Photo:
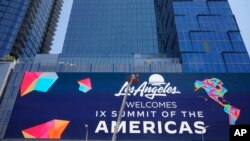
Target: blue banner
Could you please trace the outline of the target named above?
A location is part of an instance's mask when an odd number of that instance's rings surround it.
[[[203,137],[207,140],[229,140],[229,125],[250,124],[250,108],[249,104],[250,98],[250,74],[183,74],[161,73],[157,74],[145,73],[139,75],[139,82],[132,84],[128,92],[128,97],[126,101],[117,137],[120,140],[199,140]],[[126,89],[128,84],[127,79],[131,74],[127,73],[65,73],[43,72],[25,72],[19,93],[14,107],[5,137],[6,138],[25,138],[48,139],[85,139],[88,131],[88,140],[111,140],[116,124],[123,98],[126,93]]]

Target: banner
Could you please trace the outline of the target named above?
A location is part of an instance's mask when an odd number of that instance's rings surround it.
[[[153,74],[149,73],[139,73],[139,82],[132,84],[128,91],[128,95],[117,135],[117,139],[122,140],[200,140],[204,138],[207,140],[229,140],[229,125],[250,124],[250,108],[249,104],[250,98],[250,74],[209,74],[157,73]],[[89,140],[111,140],[116,124],[123,98],[126,93],[126,89],[128,84],[127,79],[131,74],[127,73],[67,73],[45,72],[26,72],[24,74],[19,93],[11,117],[5,137],[6,138],[25,138],[48,139],[85,139],[87,135]]]

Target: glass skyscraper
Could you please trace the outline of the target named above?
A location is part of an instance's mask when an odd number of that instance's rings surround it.
[[[150,0],[102,0],[104,1],[96,0],[74,0],[67,32],[63,49],[62,56],[84,56],[88,55],[109,54],[154,54],[158,53],[157,42],[156,22],[155,15],[154,1]]]
[[[178,44],[182,62],[183,70],[185,72],[250,72],[250,60],[243,41],[236,21],[234,16],[231,10],[227,0],[221,1],[206,1],[202,0],[194,1],[182,1],[174,0],[171,7],[173,7],[174,16],[176,27]],[[166,7],[161,10],[167,9],[168,6],[163,4]],[[166,0],[159,0],[162,2],[166,2]]]
[[[166,59],[173,58],[180,60],[176,62],[181,63],[183,72],[250,72],[250,61],[243,41],[241,37],[240,32],[227,0],[211,1],[198,0],[194,1],[172,0],[107,0],[103,1],[93,0],[74,0],[67,32],[62,54],[61,55],[62,58],[75,57],[90,57],[93,63],[96,57],[110,56],[110,63],[114,63],[115,56],[124,56],[130,56],[136,54],[141,56],[152,54],[156,56],[164,56]],[[104,60],[100,59],[96,62],[100,63]]]
[[[51,44],[60,12],[62,5],[63,0],[17,0],[13,1],[5,0],[0,0],[0,31],[1,35],[0,40],[0,57],[4,56],[9,55],[13,56],[17,58],[19,57],[30,58],[34,57],[38,53],[48,53],[50,49]]]
[[[174,56],[169,56],[169,54],[164,54],[158,51],[157,30],[157,26],[154,0],[107,0],[103,1],[95,0],[74,0],[66,35],[62,53],[60,55],[60,63],[79,64],[86,66],[90,72],[123,72],[150,72],[154,71],[159,72],[181,72],[181,67],[179,58]]]
[[[44,53],[48,53],[51,48],[50,47],[52,43],[55,30],[58,20],[63,2],[63,0],[0,0],[0,62],[5,60],[16,58],[34,58],[37,54]],[[11,76],[15,75],[11,62],[2,62],[0,65],[1,78],[0,89],[0,103],[4,98],[4,92],[9,93],[10,87],[5,85],[11,81],[8,81],[14,77]],[[7,123],[5,120],[4,122],[0,121],[0,140],[3,140],[4,129]],[[0,110],[0,114],[4,114],[4,117],[1,117],[0,120],[9,115],[6,115],[7,110]],[[7,103],[3,102],[6,103],[0,106],[1,107]]]

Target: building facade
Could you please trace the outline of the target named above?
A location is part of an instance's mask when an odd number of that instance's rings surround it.
[[[183,72],[249,72],[249,64],[250,60],[240,33],[238,25],[227,0],[210,1],[206,0],[187,1],[177,0],[158,0],[160,1],[155,1],[158,20],[157,22],[161,32],[158,34],[158,38],[160,50],[166,53],[172,50],[178,53],[182,63]]]
[[[110,64],[114,64],[115,58],[121,58],[118,56],[148,55],[163,56],[166,58],[174,58],[178,60],[182,67],[182,72],[249,72],[249,66],[250,60],[240,33],[238,26],[227,0],[219,1],[207,1],[201,0],[191,1],[169,0],[156,0],[158,1],[148,0],[143,1],[137,0],[133,1],[129,0],[125,1],[119,0],[109,0],[101,2],[97,1],[85,1],[75,0],[73,6],[62,54],[61,57],[83,57],[92,58],[94,62],[103,63],[101,58],[105,56],[112,56],[109,58]]]
[[[63,0],[15,0],[11,1],[7,0],[1,0],[0,3],[0,52],[1,64],[1,82],[0,86],[1,96],[1,102],[5,103],[5,96],[3,92],[9,93],[10,88],[6,82],[9,82],[10,78],[14,73],[13,70],[13,66],[10,66],[10,63],[4,61],[13,61],[18,58],[34,58],[37,54],[44,53],[48,53],[51,48],[50,47],[52,43],[55,30],[58,20],[62,6]],[[4,128],[2,121],[0,127]],[[3,134],[4,130],[0,130],[1,134]]]
[[[15,1],[1,0],[0,5],[0,18],[1,16],[0,25],[1,38],[0,41],[0,57],[3,57],[9,55],[13,56],[17,58],[19,57],[30,58],[35,57],[36,54],[41,53],[48,53],[53,40],[53,37],[58,20],[63,0],[34,0],[36,1],[28,0],[19,0]]]
[[[103,54],[121,54],[125,55],[130,54],[154,54],[158,53],[157,43],[156,20],[155,18],[154,1],[150,0],[141,1],[139,0],[109,0],[105,1],[91,0],[92,1],[86,0],[83,1],[79,0],[74,0],[64,44],[62,54],[64,56],[70,56],[78,57],[90,55]]]
[[[83,60],[79,62],[91,65],[96,69],[100,71],[121,72],[119,71],[129,72],[135,68],[140,68],[135,72],[148,71],[151,67],[151,71],[160,72],[164,71],[169,72],[181,72],[181,67],[179,58],[174,56],[169,56],[172,54],[164,54],[158,51],[157,30],[154,1],[152,0],[143,0],[145,1],[137,0],[108,0],[104,1],[92,0],[91,1],[85,0],[74,0],[69,22],[62,53],[60,55],[60,62],[74,64],[74,62],[65,62],[65,58],[71,58],[77,60]],[[103,68],[107,68],[104,71]]]
[[[9,77],[13,69],[14,69],[15,63],[7,62],[0,62],[0,76],[1,74],[0,81],[0,104],[2,99],[2,94],[4,93],[5,87],[8,82]]]

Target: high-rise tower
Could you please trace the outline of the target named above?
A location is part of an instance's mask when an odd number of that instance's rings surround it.
[[[182,62],[183,72],[250,72],[250,60],[240,33],[238,25],[227,0],[215,0],[211,1],[207,0],[186,1],[180,0],[155,0],[157,14],[158,36],[158,40],[160,51],[167,53],[172,51],[179,52],[179,56]]]
[[[19,57],[30,58],[35,57],[36,54],[41,53],[47,53],[49,52],[58,19],[62,5],[63,0],[19,0],[15,1],[1,0],[0,3],[0,31],[1,35],[0,42],[0,57],[4,56],[9,55],[13,56],[17,58]]]
[[[250,61],[236,21],[227,0],[212,1],[200,0],[193,1],[171,0],[114,0],[99,1],[95,0],[74,0],[68,28],[62,54],[61,57],[86,57],[91,58],[89,63],[97,62],[102,63],[105,56],[112,56],[107,62],[111,64],[115,64],[115,60],[121,56],[130,56],[135,54],[140,56],[152,54],[159,56],[165,56],[166,59],[173,58],[177,59],[181,63],[183,72],[250,72]]]
[[[97,0],[74,0],[66,36],[63,48],[62,55],[68,57],[72,56],[77,57],[87,56],[91,55],[110,54],[154,54],[158,53],[156,25],[154,1],[150,0],[107,0],[103,1]]]
[[[66,35],[62,53],[60,56],[60,63],[77,64],[81,63],[88,70],[92,72],[103,72],[101,71],[110,72],[149,72],[153,71],[160,72],[181,72],[181,65],[179,59],[171,54],[163,54],[159,51],[157,37],[157,25],[154,0],[107,0],[103,1],[95,0],[74,0]]]

